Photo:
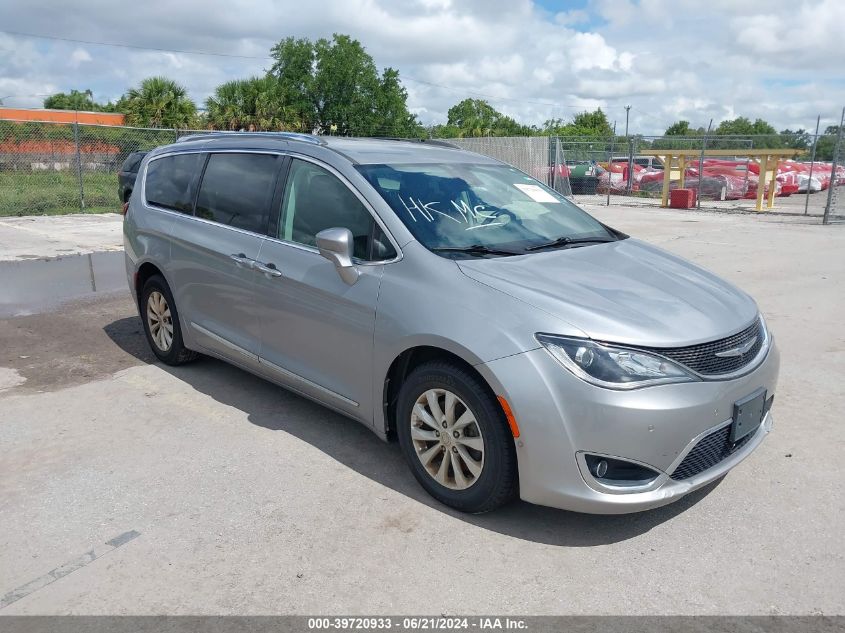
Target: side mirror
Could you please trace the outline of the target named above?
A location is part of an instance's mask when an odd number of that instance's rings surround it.
[[[361,274],[352,261],[354,242],[351,230],[344,228],[330,228],[320,231],[316,236],[316,243],[321,255],[334,264],[339,275],[346,284],[353,285]]]

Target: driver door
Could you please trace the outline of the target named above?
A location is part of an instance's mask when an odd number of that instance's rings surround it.
[[[385,260],[395,258],[396,252],[389,244],[360,196],[328,168],[303,159],[294,158],[291,162],[277,225],[272,227],[261,251],[261,262],[282,274],[257,274],[261,338],[260,362],[278,381],[367,423],[372,424],[372,386],[373,339],[377,297]],[[333,264],[321,256],[316,247],[316,234],[326,228],[348,228],[354,236],[356,264],[361,274],[354,284],[348,285],[340,278]]]

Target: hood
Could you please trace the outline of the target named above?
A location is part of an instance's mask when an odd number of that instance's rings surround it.
[[[691,345],[725,337],[738,331],[752,322],[758,312],[756,304],[747,294],[713,274],[677,256],[635,239],[575,248],[544,251],[522,256],[464,260],[457,262],[461,271],[470,278],[513,296],[536,308],[552,314],[597,340],[643,346],[668,347]]]

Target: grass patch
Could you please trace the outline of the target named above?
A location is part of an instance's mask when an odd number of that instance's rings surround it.
[[[58,171],[30,172],[20,171],[0,171],[0,217],[35,215],[58,215],[78,213],[96,213],[119,212],[121,207],[118,197],[118,182],[116,173],[101,171],[83,172],[83,186],[85,201],[85,209],[80,209],[80,195],[78,177],[73,170]]]

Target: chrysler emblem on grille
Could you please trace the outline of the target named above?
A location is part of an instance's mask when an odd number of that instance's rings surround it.
[[[715,352],[714,356],[722,358],[727,358],[741,356],[750,350],[757,342],[757,336],[756,335],[740,346],[719,352]]]

